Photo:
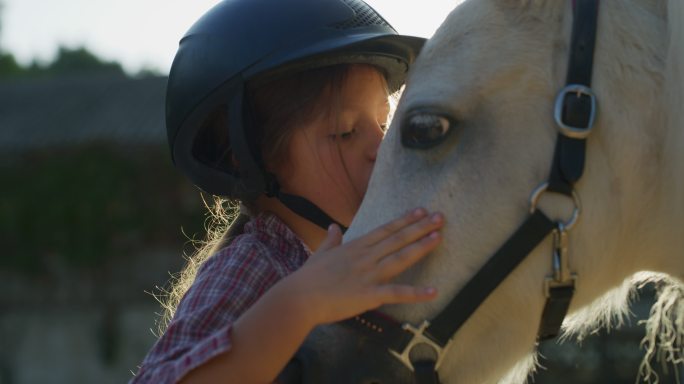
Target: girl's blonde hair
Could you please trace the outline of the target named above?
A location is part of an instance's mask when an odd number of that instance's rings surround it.
[[[162,307],[162,311],[157,322],[157,337],[164,333],[173,317],[182,298],[193,283],[198,270],[209,257],[228,244],[231,237],[237,235],[246,221],[240,217],[238,204],[230,200],[215,196],[211,204],[202,197],[207,210],[206,239],[202,240],[191,240],[194,244],[195,252],[189,256],[185,254],[186,264],[180,272],[172,275],[168,283],[169,288],[161,288],[161,293],[155,294],[155,297]]]
[[[261,152],[263,164],[281,164],[288,161],[287,152],[292,134],[297,127],[307,124],[323,112],[330,116],[335,116],[340,104],[336,99],[353,65],[342,64],[307,71],[256,86],[248,85],[247,98],[250,104],[250,117],[253,123],[253,137]],[[257,213],[254,202],[239,202],[215,196],[211,204],[204,199],[204,204],[207,209],[206,240],[192,240],[196,251],[191,255],[186,257],[187,263],[181,272],[171,276],[168,289],[161,289],[161,294],[154,295],[163,307],[157,325],[159,336],[165,331],[173,317],[182,298],[193,283],[198,270],[210,256],[228,245],[233,238],[241,233],[250,216],[248,212]],[[207,119],[201,130],[206,136],[202,139],[219,143],[228,148],[226,108],[218,108]],[[384,79],[386,77],[380,68],[374,67]],[[232,161],[232,156],[227,156],[228,161]]]

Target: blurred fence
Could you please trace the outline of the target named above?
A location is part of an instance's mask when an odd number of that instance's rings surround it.
[[[166,79],[162,77],[133,79],[118,74],[8,79],[0,80],[0,233],[4,252],[0,258],[0,384],[39,383],[125,383],[154,341],[153,330],[159,307],[153,296],[184,263],[183,254],[193,249],[188,239],[202,237],[204,217],[200,193],[173,169],[165,142],[163,99]]]

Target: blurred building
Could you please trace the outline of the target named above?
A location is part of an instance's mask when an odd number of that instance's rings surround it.
[[[94,73],[86,76],[75,74],[65,76],[5,79],[0,85],[0,153],[7,154],[57,148],[68,148],[97,143],[105,143],[113,147],[164,146],[166,138],[164,123],[164,96],[166,84],[166,77],[150,77],[137,79],[113,74]]]
[[[164,110],[165,77],[132,78],[114,73],[94,73],[85,75],[23,77],[0,79],[0,176],[3,181],[0,190],[0,230],[4,253],[0,260],[0,384],[47,383],[119,383],[127,381],[155,339],[152,331],[160,308],[153,296],[183,264],[183,250],[191,252],[187,236],[201,236],[203,209],[199,193],[173,169],[166,145]]]

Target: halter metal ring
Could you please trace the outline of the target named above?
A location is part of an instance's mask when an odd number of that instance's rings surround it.
[[[565,222],[561,222],[562,226],[567,230],[570,230],[576,223],[580,215],[581,211],[581,202],[579,196],[573,188],[572,193],[572,198],[574,205],[574,209],[570,218],[570,219]],[[547,191],[549,184],[548,182],[544,182],[537,186],[533,191],[530,198],[530,213],[534,213],[536,211],[539,200],[543,194],[543,193]]]

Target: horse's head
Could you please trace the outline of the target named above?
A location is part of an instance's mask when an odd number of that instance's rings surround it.
[[[424,261],[400,277],[405,281],[438,287],[439,295],[436,301],[419,305],[385,307],[381,310],[402,321],[417,325],[435,316],[503,244],[528,215],[531,191],[549,178],[558,132],[553,113],[555,96],[565,85],[573,16],[572,1],[475,0],[463,3],[450,14],[433,38],[429,40],[413,68],[387,136],[382,144],[366,197],[345,238],[354,238],[416,206],[441,211],[447,216],[443,244]],[[600,5],[592,84],[600,109],[587,145],[585,173],[575,187],[582,201],[582,213],[575,227],[569,232],[569,261],[571,270],[577,274],[577,287],[569,312],[586,305],[639,270],[670,272],[682,278],[682,260],[671,261],[682,241],[671,228],[682,229],[682,212],[670,204],[682,200],[673,185],[683,166],[675,148],[682,145],[682,133],[670,132],[681,109],[665,99],[682,88],[681,77],[671,77],[679,83],[668,84],[669,55],[677,54],[681,65],[681,48],[668,47],[667,4],[660,1],[604,2]],[[548,236],[513,270],[455,334],[439,373],[444,383],[481,383],[494,381],[533,350],[545,300],[543,285],[551,270],[552,239]],[[572,199],[548,192],[538,205],[552,220],[566,221],[573,209]],[[682,22],[682,6],[671,0],[670,11]]]

